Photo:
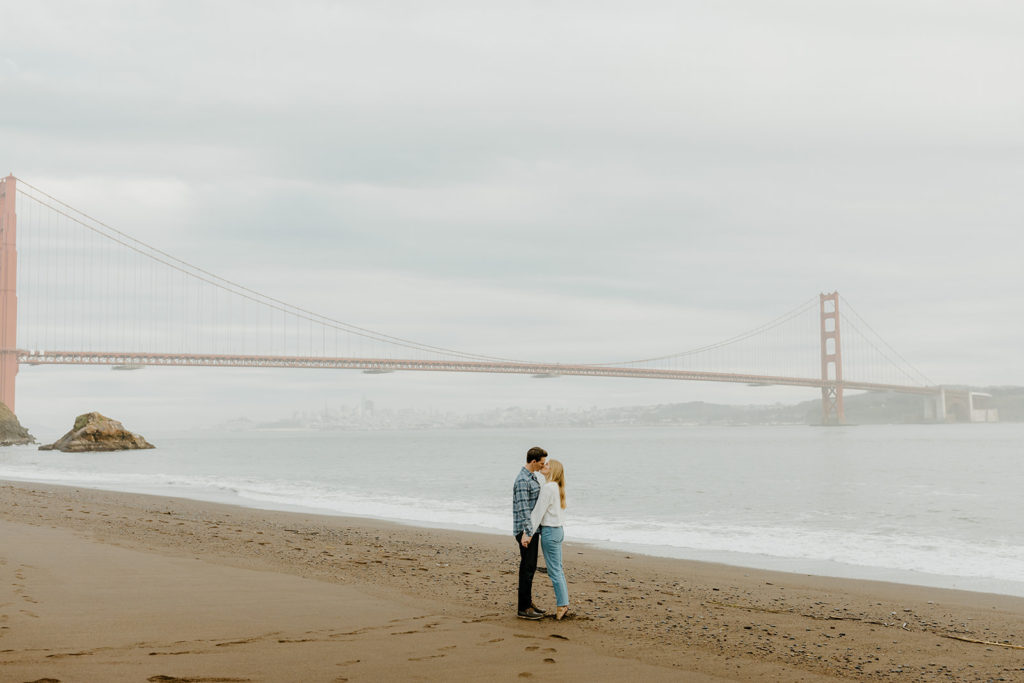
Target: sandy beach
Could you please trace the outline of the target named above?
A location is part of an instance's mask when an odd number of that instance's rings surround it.
[[[517,553],[512,538],[412,527],[371,520],[256,510],[179,499],[16,482],[0,483],[0,681],[234,681],[527,680],[822,681],[836,680],[965,681],[1024,681],[1024,598],[781,573],[635,555],[567,543],[565,561],[576,620],[528,622],[514,617]],[[534,592],[538,604],[553,609],[553,593],[545,575],[538,572]]]

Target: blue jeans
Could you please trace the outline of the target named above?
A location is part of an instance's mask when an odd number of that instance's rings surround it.
[[[552,583],[557,605],[561,607],[569,604],[568,590],[562,563],[562,543],[565,535],[562,527],[550,527],[544,526],[541,530],[541,546],[546,563],[548,575]]]

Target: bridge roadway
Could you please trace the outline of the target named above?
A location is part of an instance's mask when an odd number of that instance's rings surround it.
[[[588,376],[742,383],[750,385],[779,385],[821,388],[834,386],[836,382],[826,382],[821,379],[649,368],[585,364],[564,364],[455,360],[423,360],[376,358],[327,358],[292,356],[150,353],[118,352],[49,351],[16,350],[19,365],[106,365],[130,368],[150,366],[300,368],[361,370],[368,373],[384,373],[399,371],[467,372],[501,374],[525,374],[542,377],[573,376]],[[888,391],[925,395],[938,395],[941,387],[898,385],[843,380],[842,385],[845,390]]]

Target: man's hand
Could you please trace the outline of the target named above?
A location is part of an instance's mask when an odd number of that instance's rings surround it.
[[[528,536],[524,534],[521,539],[521,543],[523,547],[527,547],[529,546],[532,539],[532,536]]]

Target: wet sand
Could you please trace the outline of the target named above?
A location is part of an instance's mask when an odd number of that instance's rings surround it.
[[[418,528],[370,520],[255,510],[179,499],[0,481],[0,681],[243,681],[518,680],[833,681],[837,679],[920,681],[1024,681],[1024,598],[782,573],[635,555],[567,543],[564,553],[575,620],[528,622],[514,617],[518,555],[512,537]],[[553,610],[553,591],[544,573],[538,573],[534,587],[536,603]]]

